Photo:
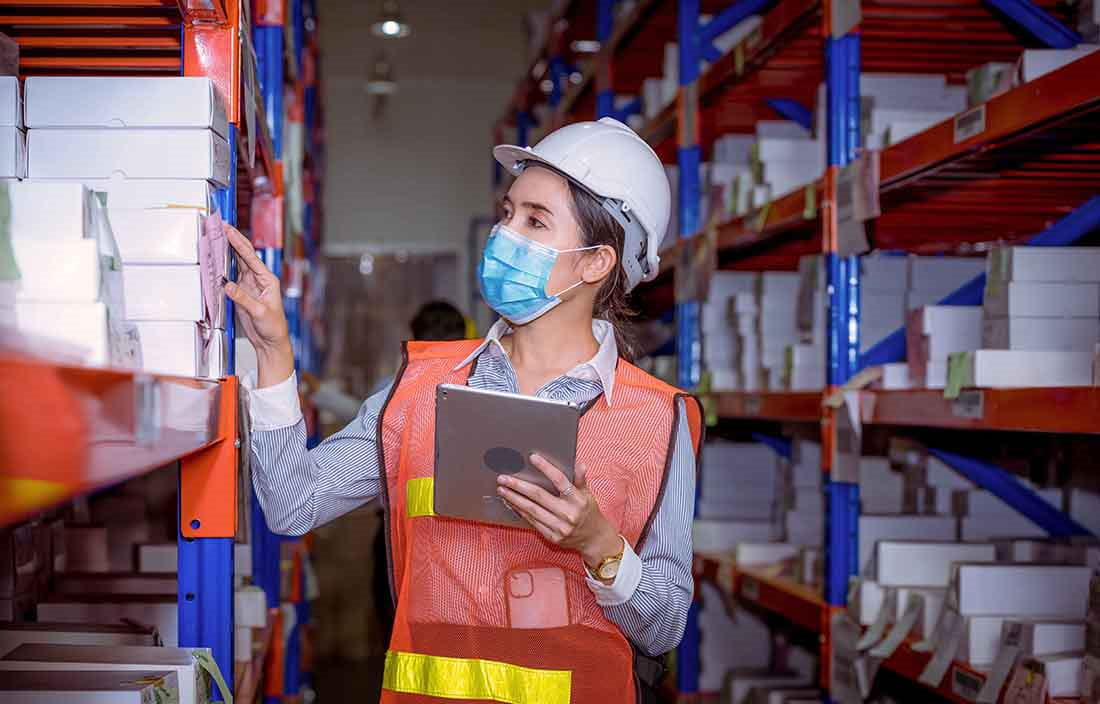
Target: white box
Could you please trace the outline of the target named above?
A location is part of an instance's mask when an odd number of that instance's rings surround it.
[[[919,314],[920,334],[927,337],[927,362],[945,362],[950,353],[977,349],[981,343],[982,317],[982,308],[978,306],[924,306]]]
[[[234,613],[235,625],[240,627],[263,628],[267,626],[267,614],[266,595],[261,588],[253,586],[243,586],[236,589],[234,595]]]
[[[191,648],[124,646],[105,648],[95,646],[32,644],[20,646],[0,660],[0,671],[48,671],[59,672],[109,670],[121,677],[127,671],[167,671],[175,673],[178,683],[180,704],[200,704],[208,701],[209,677],[197,662]],[[211,657],[209,649],[194,649],[205,652],[206,657]]]
[[[212,81],[205,77],[28,77],[25,82],[26,125],[30,128],[191,128],[210,129],[223,137],[228,134],[226,113]]]
[[[15,239],[11,243],[20,273],[16,291],[16,301],[44,303],[94,303],[100,299],[101,271],[98,243],[92,239],[81,239],[66,241]]]
[[[34,183],[80,183],[96,193],[104,194],[107,207],[113,209],[150,209],[181,208],[198,210],[202,215],[208,215],[212,211],[213,187],[208,181],[195,179],[130,179],[117,178],[41,179]]]
[[[744,703],[752,691],[757,688],[764,687],[786,688],[808,686],[812,684],[812,678],[798,673],[781,674],[765,669],[757,669],[735,668],[729,680],[730,702]]]
[[[110,359],[107,306],[102,303],[43,303],[21,302],[14,305],[15,327],[24,334],[41,338],[71,348],[86,365],[107,365]]]
[[[997,549],[991,544],[969,544],[946,542],[904,541],[887,541],[877,542],[876,570],[877,582],[885,587],[947,587],[951,578],[953,564],[961,562],[995,562]]]
[[[865,290],[891,292],[900,299],[908,287],[908,258],[901,256],[869,255],[860,258],[861,280],[861,293]]]
[[[23,127],[23,105],[20,94],[19,79],[15,76],[0,76],[0,126]]]
[[[735,563],[739,566],[748,567],[774,564],[795,558],[800,554],[800,546],[787,543],[754,543],[744,542],[738,544],[734,550]]]
[[[934,257],[913,255],[909,257],[909,288],[915,290],[930,289],[950,292],[986,271],[986,262],[984,257]]]
[[[991,290],[987,287],[983,303],[985,314],[992,318],[1014,317],[1019,318],[1048,317],[1053,318],[1095,317],[1100,316],[1100,283],[1067,283],[1011,281]]]
[[[826,375],[824,367],[807,367],[799,366],[791,369],[787,381],[787,389],[793,391],[817,391],[823,389],[826,385]]]
[[[155,575],[132,573],[77,573],[64,573],[53,576],[51,594],[59,596],[75,596],[83,594],[116,595],[126,596],[137,595],[174,596],[178,594],[178,581],[174,575]]]
[[[900,363],[890,363],[882,365],[883,373],[882,377],[879,383],[882,389],[887,390],[903,390],[913,388],[910,379],[908,363],[902,362]]]
[[[870,579],[860,578],[855,594],[854,604],[849,609],[855,619],[863,626],[868,626],[875,622],[884,605],[885,597],[885,590],[876,582]]]
[[[104,704],[179,704],[179,686],[176,673],[162,670],[134,671],[124,676],[113,670],[80,672],[70,671],[18,671],[7,673],[0,680],[0,700],[12,704]]]
[[[958,363],[962,386],[990,388],[1056,387],[1092,386],[1093,351],[1069,350],[993,350],[983,349],[971,352],[957,353],[964,356]]]
[[[996,289],[998,285],[1009,282],[1029,281],[1034,282],[1100,282],[1100,247],[1062,247],[1014,246],[1010,247],[995,247],[991,250],[987,263],[987,286]]]
[[[1007,318],[987,318],[983,322],[983,333],[982,348],[989,349],[1031,350],[1083,350],[1092,351],[1100,340],[1100,318],[1055,318],[1051,317]]]
[[[237,663],[245,663],[250,662],[253,656],[253,629],[245,627],[235,627],[234,661]]]
[[[187,321],[139,321],[134,323],[137,328],[142,354],[142,366],[144,371],[161,374],[195,377],[206,376],[208,372],[202,330],[198,323]]]
[[[969,491],[955,491],[953,501],[956,516],[982,517],[995,517],[1004,514],[1010,514],[1019,515],[1014,509],[993,493],[982,490],[973,490]],[[1064,492],[1058,488],[1036,489],[1034,493],[1052,506],[1060,510],[1064,502]]]
[[[203,223],[199,211],[190,209],[167,209],[145,210],[108,208],[108,214],[118,247],[119,253],[124,264],[197,264],[199,260],[199,240],[203,232]]]
[[[1082,58],[1100,48],[1095,45],[1079,44],[1073,48],[1067,49],[1026,49],[1019,58],[1017,74],[1019,82],[1024,83],[1029,82]]]
[[[78,597],[50,597],[38,603],[38,620],[65,623],[115,623],[124,620],[155,627],[165,645],[174,647],[178,645],[178,599],[174,597],[146,596],[129,596],[124,598],[116,596],[82,596]]]
[[[867,569],[874,553],[875,545],[882,540],[904,540],[955,541],[958,530],[956,519],[952,517],[930,516],[902,516],[862,515],[859,519],[859,560],[857,568],[861,574]]]
[[[955,587],[955,600],[960,614],[969,616],[984,615],[1006,615],[1024,617],[1041,617],[1083,619],[1086,613],[1092,572],[1088,567],[1055,565],[959,564]]]
[[[154,628],[125,623],[107,624],[73,624],[38,622],[26,623],[0,623],[0,656],[5,655],[20,645],[28,643],[46,643],[76,645],[113,646],[131,645],[136,646],[152,646],[158,644],[158,634]]]
[[[77,241],[87,236],[92,230],[88,191],[81,184],[51,181],[28,180],[7,182],[10,204],[10,230],[13,239],[17,241],[22,239],[43,242]]]
[[[693,547],[696,553],[724,553],[733,549],[739,542],[770,542],[780,538],[778,526],[772,522],[762,521],[729,521],[695,520],[693,526]]]
[[[797,509],[799,513],[805,513],[820,516],[824,514],[825,501],[825,497],[820,486],[797,486],[793,488],[793,497],[792,508]]]
[[[944,362],[928,362],[925,368],[925,377],[924,382],[925,388],[934,389],[942,389],[946,388],[948,369],[948,365],[945,360]]]
[[[204,316],[200,271],[197,265],[129,265],[122,268],[125,292],[125,308],[127,319],[137,321],[151,320],[188,321],[202,321]]]
[[[67,178],[82,179],[109,178],[115,175],[133,179],[204,179],[223,187],[228,186],[230,165],[229,146],[224,139],[208,130],[186,129],[129,129],[107,130],[71,129],[31,130],[28,140],[28,173],[33,178]]]
[[[784,521],[785,534],[787,542],[804,547],[823,547],[824,541],[824,518],[820,513],[814,514],[797,511],[789,511],[785,514]]]
[[[784,138],[789,139],[808,138],[812,137],[810,131],[795,122],[788,120],[760,120],[755,123],[755,133],[758,140],[762,138]]]
[[[958,655],[960,659],[973,665],[981,667],[988,667],[994,662],[1000,649],[1001,641],[1002,626],[1011,616],[995,616],[972,616],[965,619],[962,641]]]
[[[1086,647],[1086,627],[1084,622],[1069,620],[1005,620],[1002,631],[1002,642],[1011,637],[1012,641],[1018,644],[1024,654],[1038,657],[1083,651]]]
[[[917,478],[926,486],[953,490],[972,490],[978,488],[973,482],[934,456],[929,455],[924,458],[923,466],[917,470]]]
[[[757,698],[752,704],[796,704],[800,701],[811,700],[815,702],[820,702],[821,690],[806,688],[787,688],[775,689],[768,687],[754,689]]]
[[[15,179],[25,178],[27,174],[27,146],[24,134],[19,128],[10,126],[0,126],[0,178]]]
[[[1100,493],[1083,489],[1070,489],[1069,496],[1069,512],[1071,517],[1094,534],[1100,534]]]
[[[767,308],[773,305],[780,306],[787,306],[793,309],[797,301],[800,278],[798,272],[777,272],[772,271],[760,273],[758,281],[757,293],[760,299],[762,308]]]
[[[1083,654],[1060,654],[1041,656],[1037,658],[1043,665],[1049,696],[1053,698],[1071,698],[1080,696],[1081,688]]]
[[[138,571],[142,573],[178,573],[178,547],[176,543],[160,543],[158,544],[146,544],[137,546],[137,559]],[[240,544],[234,544],[234,567],[235,575],[239,577],[250,577],[252,573],[252,551],[250,545]]]
[[[1001,539],[1024,538],[1040,538],[1046,535],[1045,531],[1021,514],[1013,512],[1006,512],[995,514],[991,514],[962,518],[960,522],[960,539],[967,542],[980,542]]]

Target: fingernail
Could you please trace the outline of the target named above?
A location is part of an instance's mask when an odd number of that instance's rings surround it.
[[[497,480],[498,484],[503,485],[507,483],[507,477],[500,475],[499,474]]]
[[[498,487],[497,492],[498,494],[503,496],[506,492],[504,487]]]
[[[228,285],[226,284],[230,283],[226,276],[221,276],[220,279],[220,284],[223,286]]]

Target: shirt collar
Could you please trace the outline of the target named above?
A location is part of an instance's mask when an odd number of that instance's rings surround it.
[[[599,346],[598,350],[592,358],[568,371],[564,376],[585,380],[598,381],[601,385],[606,402],[611,405],[616,365],[618,361],[618,352],[614,328],[609,321],[594,319],[592,325],[592,332]],[[456,366],[455,371],[469,364],[483,353],[490,349],[507,358],[507,354],[501,343],[501,339],[512,331],[511,326],[503,319],[499,319],[489,330],[483,342],[469,355]]]

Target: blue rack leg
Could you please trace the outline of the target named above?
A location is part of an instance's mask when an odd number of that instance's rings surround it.
[[[180,647],[209,647],[229,687],[233,689],[234,603],[233,581],[234,577],[234,541],[230,538],[211,538],[189,539],[179,535],[178,574],[178,639]],[[220,700],[215,687],[215,698]]]

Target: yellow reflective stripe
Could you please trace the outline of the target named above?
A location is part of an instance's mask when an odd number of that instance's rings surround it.
[[[424,478],[411,479],[406,482],[406,511],[407,517],[434,516],[434,478],[429,476]]]
[[[394,651],[387,651],[382,688],[394,692],[425,695],[457,700],[484,700],[514,704],[569,704],[571,693],[571,672],[567,670],[534,669],[491,660],[447,657]]]

